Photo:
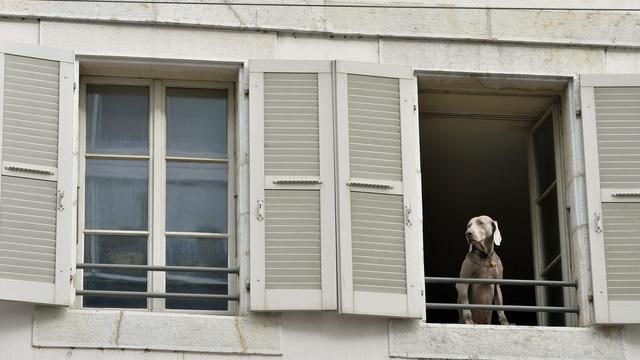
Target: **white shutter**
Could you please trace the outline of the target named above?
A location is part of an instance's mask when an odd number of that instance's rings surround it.
[[[592,269],[595,323],[640,323],[640,75],[587,75],[580,78],[582,98],[587,190],[587,199]]]
[[[333,310],[337,309],[335,231],[332,86],[331,62],[322,61],[250,61],[250,137],[251,187],[250,191],[251,221],[250,270],[251,274],[250,303],[251,310],[265,311],[276,310]]]
[[[336,118],[338,174],[337,190],[338,201],[340,312],[347,313],[416,318],[422,318],[425,312],[422,243],[418,132],[417,93],[416,81],[410,69],[404,67],[336,61]]]
[[[6,42],[0,42],[0,156],[2,165],[0,181],[0,299],[51,304],[70,304],[72,297],[71,279],[73,246],[72,207],[73,192],[72,179],[73,125],[73,96],[74,52]]]

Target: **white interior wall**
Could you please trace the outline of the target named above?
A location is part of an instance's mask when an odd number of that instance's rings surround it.
[[[97,23],[69,20],[4,19],[0,21],[0,39],[75,49],[79,54],[231,61],[244,61],[250,58],[342,59],[410,65],[415,68],[440,70],[559,75],[575,76],[580,73],[631,73],[639,71],[638,51],[634,49],[609,50],[602,46],[573,46],[569,44],[541,44],[521,43],[516,39],[506,44],[458,41],[454,42],[435,38],[429,39],[359,38],[357,34],[351,36],[295,35],[286,33],[218,30],[211,28],[174,27],[109,23]],[[330,314],[284,314],[282,339],[283,359],[359,359],[388,359],[387,321],[381,318],[347,317]],[[31,324],[33,309],[32,305],[0,302],[0,353],[8,358],[25,359],[248,359],[265,357],[125,350],[39,349],[31,347]],[[555,38],[597,43],[611,41],[610,32],[595,26],[590,32],[577,22],[575,28],[569,25],[566,32],[558,32]],[[625,329],[625,341],[628,360],[640,358],[640,327],[628,325]],[[538,26],[532,27],[533,17],[528,21],[513,22],[505,12],[503,36],[523,33],[537,35]],[[47,9],[47,5],[9,1],[4,4],[10,8],[7,12],[37,13],[41,11],[60,14],[59,9]],[[631,37],[628,41],[634,41],[634,25],[623,16],[620,33]],[[606,30],[618,15],[596,14]],[[442,23],[430,22],[422,30],[426,35],[442,28]],[[121,12],[120,16],[145,18],[145,10]],[[86,13],[85,18],[94,10],[84,5],[71,4]],[[467,28],[468,22],[455,22],[453,29]],[[287,13],[272,16],[284,21]],[[483,26],[487,25],[484,15],[479,18]],[[304,17],[289,17],[295,22]],[[360,26],[376,25],[370,21]],[[166,17],[168,13],[164,8],[161,15]],[[103,14],[113,14],[108,10]]]

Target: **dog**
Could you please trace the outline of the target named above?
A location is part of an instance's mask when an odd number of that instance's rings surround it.
[[[499,246],[502,239],[497,221],[495,221],[488,216],[483,215],[469,219],[465,236],[469,246],[469,250],[461,266],[460,273],[460,278],[499,279],[503,278],[503,266],[500,258],[494,250],[494,245]],[[503,305],[503,299],[500,284],[470,284],[456,283],[457,296],[457,304],[486,304]],[[460,323],[471,324],[491,324],[492,310],[474,310],[464,309],[460,311]],[[497,311],[500,324],[505,325],[509,324],[504,311]]]

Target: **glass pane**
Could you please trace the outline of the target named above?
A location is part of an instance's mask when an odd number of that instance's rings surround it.
[[[539,188],[539,194],[543,193],[553,182],[556,178],[555,171],[554,141],[553,130],[553,122],[550,115],[537,130],[534,134],[534,146],[537,177]]]
[[[172,266],[227,267],[228,249],[226,239],[208,239],[167,237],[166,250],[166,264]],[[213,294],[227,294],[228,288],[228,275],[221,273],[179,272],[166,272],[166,291],[178,293]],[[186,299],[166,299],[166,308],[175,309],[222,310],[227,310],[227,301],[215,301],[198,299],[194,300]]]
[[[563,288],[559,287],[546,287],[546,297],[547,297],[545,305],[550,306],[560,307],[565,306],[563,292]],[[551,268],[544,278],[547,280],[563,280],[562,275],[562,271],[561,262],[558,262]],[[565,326],[565,315],[561,313],[548,313],[549,326]]]
[[[90,229],[129,230],[147,230],[148,216],[148,169],[147,160],[108,160],[88,159],[86,163],[85,218],[85,228]]]
[[[168,161],[167,166],[167,178],[166,201],[167,206],[166,231],[206,232],[227,233],[227,164],[219,164],[183,162],[176,162]]]
[[[544,198],[540,205],[541,218],[542,236],[543,263],[544,267],[548,266],[560,253],[560,241],[557,199],[556,189],[554,189]]]
[[[227,158],[227,127],[226,90],[167,88],[167,155],[173,156],[220,158]]]
[[[87,86],[86,109],[86,143],[88,153],[97,153],[143,155],[148,154],[149,143],[149,88],[145,86],[99,85],[91,85]]]
[[[126,264],[143,265],[147,264],[147,238],[142,236],[85,235],[84,244],[84,263],[113,264]],[[143,292],[147,291],[147,272],[136,270],[118,270],[84,269],[84,290],[93,290],[132,291]],[[96,296],[83,296],[83,305],[87,307],[136,308],[146,308],[146,298],[135,298]]]

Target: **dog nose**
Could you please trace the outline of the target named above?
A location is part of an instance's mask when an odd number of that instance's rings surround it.
[[[472,231],[471,233],[471,230],[467,230],[465,233],[465,236],[467,236],[471,235]]]

